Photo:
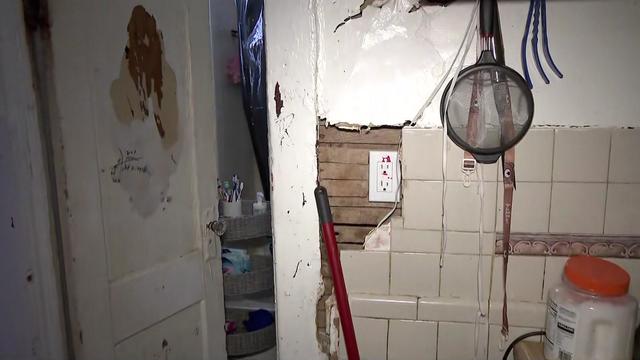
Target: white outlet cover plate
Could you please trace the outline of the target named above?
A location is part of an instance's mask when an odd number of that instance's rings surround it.
[[[400,183],[401,177],[397,151],[369,151],[369,201],[374,202],[395,202],[399,200],[400,195],[398,189]]]

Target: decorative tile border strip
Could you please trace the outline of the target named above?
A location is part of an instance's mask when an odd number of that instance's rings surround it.
[[[512,233],[510,241],[511,254],[520,255],[559,256],[586,255],[601,257],[628,258],[636,258],[640,259],[640,236],[584,234],[535,233]],[[497,233],[495,253],[500,255],[503,251],[503,233]]]

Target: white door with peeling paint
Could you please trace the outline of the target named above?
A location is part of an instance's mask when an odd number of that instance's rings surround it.
[[[52,43],[55,102],[60,136],[55,139],[64,167],[60,181],[64,195],[65,252],[74,348],[77,359],[161,360],[226,359],[221,265],[219,254],[219,241],[205,225],[216,218],[216,156],[213,82],[208,0],[164,1],[49,0]]]

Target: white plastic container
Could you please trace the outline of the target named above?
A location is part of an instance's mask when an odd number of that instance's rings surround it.
[[[262,192],[257,192],[256,197],[256,202],[254,202],[252,206],[253,210],[253,215],[263,214],[267,213],[267,204],[265,200],[264,195]]]
[[[634,332],[636,327],[637,301],[628,292],[630,280],[628,273],[618,266],[600,258],[585,256],[577,256],[569,259],[565,265],[561,284],[549,290],[547,308],[546,331],[544,347],[545,357],[549,360],[632,360]]]
[[[225,217],[231,217],[235,218],[243,216],[242,215],[242,202],[240,201],[235,201],[229,202],[225,201],[221,201],[222,205],[222,215]]]

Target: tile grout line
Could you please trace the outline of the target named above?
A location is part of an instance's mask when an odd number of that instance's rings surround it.
[[[544,302],[546,276],[547,270],[547,265],[548,257],[546,256],[544,256],[544,264],[542,278],[542,288],[541,292],[540,301]]]
[[[439,350],[440,331],[440,321],[436,322],[436,360],[438,360]]]
[[[386,347],[385,360],[388,360],[389,354],[389,347],[390,329],[390,319],[386,319]]]
[[[551,218],[553,202],[554,182],[554,177],[555,157],[556,145],[555,147],[556,139],[556,130],[554,129],[552,133],[553,137],[552,142],[552,147],[551,170],[551,176],[550,183],[551,187],[549,197],[549,210],[548,217],[547,232],[551,232]]]
[[[392,269],[392,253],[390,250],[388,253],[388,286],[387,295],[391,295],[391,281],[392,273],[391,275]]]
[[[608,192],[609,188],[609,184],[611,169],[611,163],[612,163],[611,159],[612,153],[613,131],[609,130],[609,148],[607,172],[605,190],[604,208],[603,210],[604,214],[603,215],[602,234],[605,234],[606,229],[607,211],[607,207],[609,194]]]

